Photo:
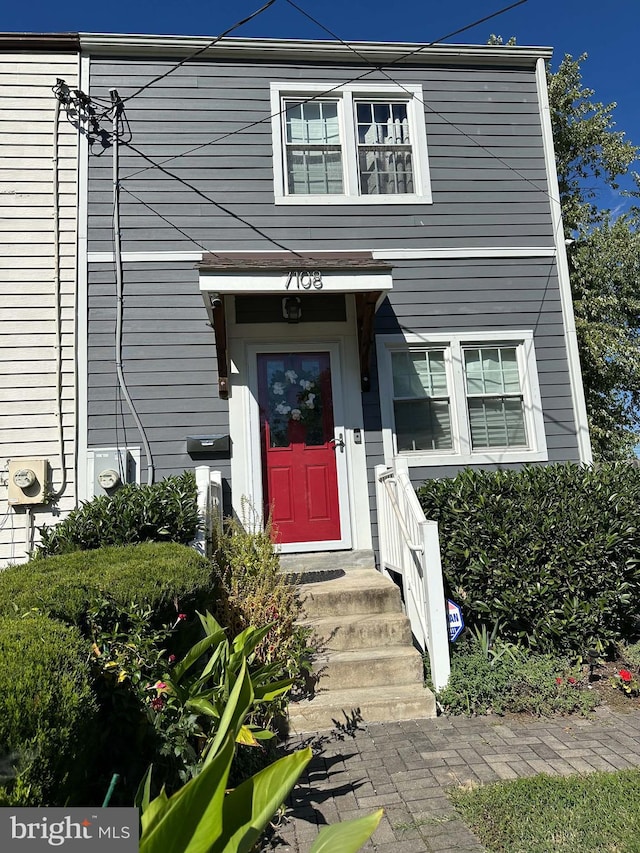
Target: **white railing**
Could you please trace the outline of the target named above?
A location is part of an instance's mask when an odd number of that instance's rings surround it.
[[[415,638],[422,650],[429,654],[433,684],[438,690],[446,687],[450,672],[449,643],[437,523],[426,519],[410,480],[406,460],[400,458],[394,461],[394,467],[376,466],[375,472],[380,560],[383,571],[398,573],[402,578],[406,611]]]
[[[197,499],[198,511],[201,521],[195,538],[191,544],[197,550],[205,556],[211,556],[214,531],[222,524],[223,510],[222,479],[220,471],[211,470],[209,466],[197,466],[195,470],[197,489]]]

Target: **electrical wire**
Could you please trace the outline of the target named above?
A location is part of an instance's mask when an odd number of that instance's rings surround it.
[[[67,481],[67,474],[65,460],[65,451],[62,403],[62,337],[61,292],[60,244],[59,176],[59,122],[61,106],[60,100],[56,96],[55,103],[52,136],[52,194],[53,216],[53,247],[54,255],[53,262],[54,284],[54,321],[55,325],[54,360],[58,451],[61,476],[60,486],[51,497],[58,498],[64,493]]]
[[[150,211],[161,219],[167,224],[188,239],[192,243],[200,248],[204,252],[213,255],[217,257],[216,253],[209,249],[190,235],[185,231],[142,199],[135,193],[128,189],[127,187],[121,186],[121,189]]]
[[[122,361],[122,333],[124,302],[123,297],[123,283],[121,249],[121,240],[119,210],[120,191],[119,182],[119,146],[118,131],[120,119],[121,105],[117,92],[113,89],[114,97],[113,128],[113,211],[114,257],[116,269],[116,328],[115,333],[116,371],[120,389],[127,402],[129,409],[140,434],[144,448],[147,461],[147,479],[148,485],[152,485],[154,481],[154,465],[150,445],[145,430],[129,392],[125,380]]]
[[[388,68],[446,40],[474,28],[480,24],[499,16],[529,1],[527,0],[518,0],[512,4],[434,40],[424,44],[386,64],[372,64],[370,60],[360,55],[351,44],[343,40],[299,7],[292,3],[290,5],[342,44],[352,50],[371,67],[368,71],[341,82],[322,92],[299,101],[304,104],[327,96],[346,85],[362,80],[376,71],[383,71]],[[158,165],[162,165],[222,141],[280,116],[284,113],[284,108],[277,112],[255,121],[203,143],[188,149],[178,154],[160,161]],[[154,167],[149,166],[126,176],[122,180],[129,180]]]
[[[412,97],[433,115],[435,115],[445,123],[469,140],[482,150],[537,190],[545,195],[552,201],[559,203],[559,200],[550,195],[546,189],[538,185],[473,137],[432,107],[421,98],[409,90],[401,83],[386,72],[385,67],[375,66],[371,69],[380,71],[386,78]],[[287,3],[351,51],[360,59],[368,64],[372,63],[362,54],[352,45],[345,41],[291,0],[286,0]],[[480,23],[522,4],[528,0],[518,0],[520,1],[497,13],[481,20]]]
[[[252,230],[261,237],[282,250],[300,256],[298,252],[290,249],[283,244],[272,238],[259,228],[217,201],[213,198],[205,193],[193,184],[176,174],[155,163],[151,158],[131,143],[125,145],[164,174],[176,180],[194,192],[206,201],[212,204],[221,211]]]
[[[276,0],[268,0],[268,2],[248,16],[234,24],[222,33],[213,39],[203,47],[199,49],[179,62],[173,67],[164,73],[159,75],[131,94],[121,100],[126,102],[137,96],[151,86],[173,73],[184,64],[192,61],[200,55],[208,50],[232,32],[255,18],[264,12],[276,2]]]

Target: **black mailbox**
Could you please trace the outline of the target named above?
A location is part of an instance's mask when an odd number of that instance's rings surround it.
[[[230,435],[226,434],[215,434],[203,436],[187,436],[187,454],[194,456],[202,456],[226,454],[228,455],[230,451]]]

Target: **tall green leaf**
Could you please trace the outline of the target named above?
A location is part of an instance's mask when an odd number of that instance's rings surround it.
[[[318,835],[309,853],[356,853],[371,836],[377,827],[385,811],[381,809],[369,815],[323,828]]]
[[[161,816],[154,821],[150,829],[145,828],[144,820],[146,812],[142,816],[143,830],[139,849],[141,853],[208,853],[223,831],[223,807],[227,779],[234,753],[234,739],[230,731],[217,754],[203,770],[168,800],[164,802]],[[148,807],[153,810],[156,799]]]
[[[224,740],[228,732],[232,732],[234,741],[253,702],[254,695],[250,678],[248,674],[246,660],[242,662],[240,671],[221,718],[216,736],[210,747],[204,760],[204,765],[211,761]]]
[[[312,750],[309,748],[287,755],[245,781],[225,798],[223,809],[224,833],[211,848],[209,853],[250,853],[271,818],[286,798],[304,769],[312,758]]]

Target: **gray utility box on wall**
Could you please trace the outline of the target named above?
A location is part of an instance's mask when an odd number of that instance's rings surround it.
[[[87,482],[89,497],[115,493],[124,483],[138,483],[140,474],[140,447],[129,447],[127,448],[96,448],[87,450]]]

